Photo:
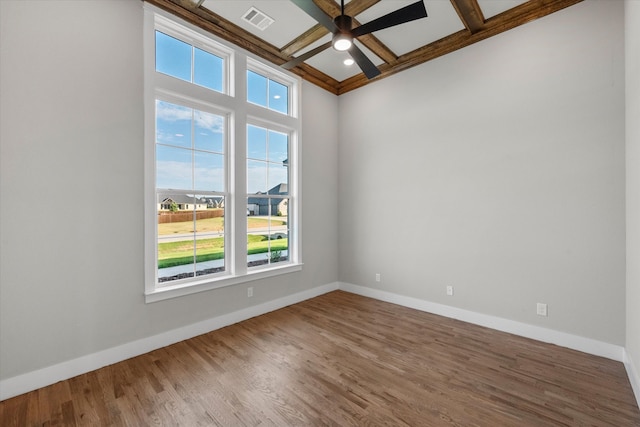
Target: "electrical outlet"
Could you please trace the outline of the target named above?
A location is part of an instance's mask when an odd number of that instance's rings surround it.
[[[253,297],[253,287],[248,287],[247,290],[247,296],[249,297]]]
[[[547,316],[547,304],[543,303],[537,303],[537,315],[542,316]]]
[[[381,280],[381,275],[380,273],[376,273],[375,278],[376,282],[380,282]]]
[[[452,296],[454,295],[454,291],[453,286],[449,285],[447,286],[446,287],[446,293],[448,296]]]

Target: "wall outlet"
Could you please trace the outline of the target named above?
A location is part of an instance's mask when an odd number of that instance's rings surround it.
[[[253,297],[253,287],[248,287],[247,290],[247,297]]]
[[[454,295],[454,291],[453,286],[449,285],[447,286],[446,287],[446,293],[448,296],[452,296]]]
[[[537,303],[537,315],[542,316],[547,316],[547,304],[543,303]]]
[[[375,278],[376,282],[380,282],[381,280],[381,275],[380,273],[376,273]]]

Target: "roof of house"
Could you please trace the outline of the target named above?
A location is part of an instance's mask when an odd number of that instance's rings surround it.
[[[288,183],[281,183],[264,193],[259,192],[255,195],[264,197],[248,197],[248,203],[263,206],[268,204],[271,199],[271,205],[276,205],[280,203],[285,198],[268,198],[263,196],[270,195],[281,195],[285,196],[288,195]]]
[[[174,194],[164,198],[161,203],[166,203],[170,201],[180,204],[204,204],[212,202],[217,202],[224,198],[221,196],[203,196],[195,199],[193,195],[185,194]]]

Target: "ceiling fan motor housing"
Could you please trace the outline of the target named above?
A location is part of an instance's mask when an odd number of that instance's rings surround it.
[[[334,20],[334,22],[338,28],[340,32],[350,34],[352,27],[352,18],[349,16],[342,14],[343,15],[336,16]]]

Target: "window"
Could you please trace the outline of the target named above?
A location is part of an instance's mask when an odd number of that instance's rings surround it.
[[[288,114],[289,101],[288,92],[288,88],[286,85],[270,79],[256,72],[249,70],[247,73],[248,101],[255,104],[262,106],[281,113]]]
[[[225,271],[224,242],[224,201],[226,197],[224,141],[226,137],[226,118],[222,116],[171,103],[157,99],[155,113],[156,118],[155,153],[156,188],[158,208],[157,241],[158,284],[166,282]]]
[[[222,92],[223,86],[223,72],[224,60],[216,55],[182,41],[166,34],[156,29],[155,34],[155,58],[156,62],[155,69],[158,72],[220,92]]]
[[[249,215],[247,227],[248,267],[284,262],[288,260],[289,193],[288,188],[289,181],[288,174],[289,140],[288,134],[249,124],[247,130],[247,204]]]
[[[145,4],[145,294],[148,302],[229,285],[300,269],[297,147],[300,129],[297,107],[299,79],[247,56],[244,52],[229,47],[198,30],[177,22],[152,6]],[[234,93],[246,93],[246,99],[238,99]],[[233,79],[244,73],[247,79]]]

